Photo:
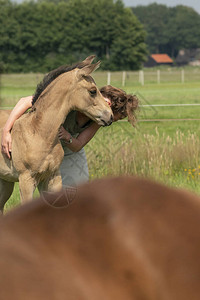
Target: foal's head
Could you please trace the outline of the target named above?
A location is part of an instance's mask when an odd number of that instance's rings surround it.
[[[92,62],[95,56],[90,56],[83,61],[72,66],[62,66],[45,76],[43,82],[39,85],[33,98],[33,105],[36,101],[39,102],[41,97],[47,93],[55,100],[59,100],[58,105],[62,105],[62,110],[67,113],[72,109],[80,111],[86,115],[91,119],[100,125],[106,126],[111,124],[113,119],[113,114],[111,109],[104,99],[96,85],[94,79],[89,75],[99,67],[100,63],[92,64]]]
[[[97,87],[95,81],[90,75],[94,71],[99,67],[100,62],[94,64],[90,64],[80,69],[74,69],[74,75],[77,81],[73,92],[72,99],[74,105],[73,109],[80,111],[96,122],[100,125],[106,126],[111,124],[113,119],[113,115],[112,111]]]

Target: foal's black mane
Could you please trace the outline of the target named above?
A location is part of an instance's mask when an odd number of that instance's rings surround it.
[[[70,66],[69,65],[65,65],[61,66],[56,69],[52,70],[51,72],[44,76],[43,80],[38,84],[35,94],[33,95],[32,104],[33,106],[34,104],[41,94],[51,82],[55,79],[60,75],[66,72],[68,72],[74,70],[75,68],[79,68],[80,69],[87,65],[88,64],[84,62],[80,62],[75,64],[74,64]]]

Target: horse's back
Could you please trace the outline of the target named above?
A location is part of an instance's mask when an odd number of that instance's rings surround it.
[[[76,194],[71,195],[66,191],[50,195],[45,195],[40,199],[18,209],[0,221],[0,279],[1,283],[0,298],[5,299],[66,299],[85,299],[89,300],[112,299],[177,300],[200,299],[200,262],[199,258],[200,246],[200,199],[192,194],[186,192],[174,190],[147,180],[134,178],[126,178],[104,179],[79,187]],[[74,202],[67,208],[68,202],[74,197]]]

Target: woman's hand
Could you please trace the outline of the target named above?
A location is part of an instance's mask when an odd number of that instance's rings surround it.
[[[11,158],[11,154],[10,156],[12,143],[11,135],[10,131],[8,131],[4,129],[3,128],[1,143],[1,152],[6,155],[10,160]]]
[[[59,139],[61,139],[68,142],[70,140],[71,136],[71,134],[66,130],[65,129],[61,124],[61,127],[59,128],[58,135]]]

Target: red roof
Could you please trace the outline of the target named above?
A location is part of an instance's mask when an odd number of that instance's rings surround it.
[[[151,57],[158,63],[173,63],[173,60],[166,54],[152,54]]]

